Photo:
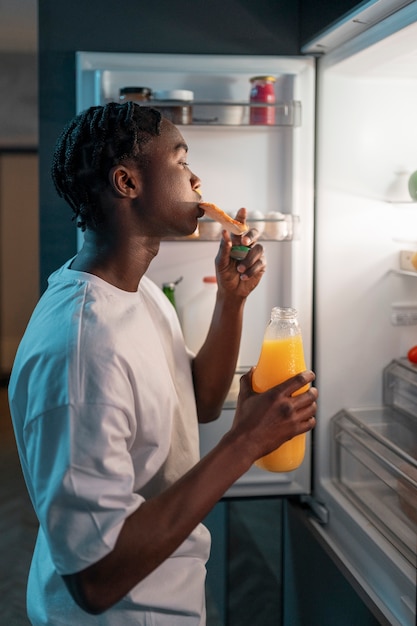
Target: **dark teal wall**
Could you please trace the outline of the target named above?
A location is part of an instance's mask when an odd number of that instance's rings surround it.
[[[368,4],[367,1],[358,2],[358,0],[322,0],[318,1],[304,0],[300,0],[300,12],[299,17],[300,29],[299,33],[300,37],[300,48],[321,33],[330,26],[338,21],[341,17],[350,12],[353,8]]]

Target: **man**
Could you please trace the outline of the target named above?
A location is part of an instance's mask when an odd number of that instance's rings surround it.
[[[16,356],[9,389],[10,404],[23,471],[40,526],[28,583],[28,614],[33,624],[98,624],[176,626],[205,624],[204,579],[211,538],[201,522],[229,487],[259,458],[295,435],[314,427],[317,393],[314,388],[294,398],[292,393],[315,378],[312,372],[303,373],[262,395],[252,392],[250,372],[243,377],[233,427],[204,459],[198,459],[198,423],[217,419],[231,382],[238,354],[244,303],[266,269],[261,246],[253,242],[246,259],[238,263],[230,258],[231,245],[242,241],[224,231],[216,261],[218,291],[212,324],[202,349],[194,356],[186,350],[176,314],[168,299],[145,275],[164,237],[191,235],[204,211],[199,206],[200,180],[187,165],[187,147],[178,129],[155,110],[131,103],[92,107],[72,120],[57,142],[52,171],[57,191],[71,205],[78,226],[85,231],[84,244],[78,254],[50,277],[48,288],[36,308]],[[239,210],[237,219],[244,220],[245,209]]]

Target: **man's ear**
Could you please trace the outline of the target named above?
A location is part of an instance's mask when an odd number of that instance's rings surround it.
[[[136,197],[139,192],[140,186],[140,179],[138,173],[130,168],[122,165],[116,165],[111,168],[109,172],[109,182],[114,192],[120,197],[129,197],[131,198]]]

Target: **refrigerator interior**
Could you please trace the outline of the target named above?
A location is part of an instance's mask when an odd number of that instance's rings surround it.
[[[315,290],[315,367],[320,395],[318,423],[315,433],[315,495],[328,509],[329,525],[315,528],[339,558],[344,567],[391,624],[415,625],[416,603],[415,524],[409,523],[409,554],[398,550],[396,544],[347,498],[337,484],[335,469],[336,446],[333,427],[335,416],[342,410],[363,415],[362,408],[378,414],[377,423],[383,422],[383,372],[392,360],[406,356],[408,349],[417,343],[417,327],[414,313],[417,302],[417,272],[400,269],[400,252],[417,252],[417,203],[412,202],[407,183],[411,173],[417,170],[417,126],[415,122],[417,93],[417,11],[414,3],[394,16],[324,56],[318,63],[317,171]],[[414,425],[411,429],[411,467],[417,467],[417,410],[415,406]],[[396,511],[383,520],[394,532],[397,521]],[[372,502],[375,486],[370,480],[368,495],[362,494],[362,501]],[[345,470],[352,476],[351,457]]]
[[[303,336],[307,366],[311,366],[312,318],[313,214],[315,61],[309,57],[290,58],[200,55],[119,54],[78,52],[77,57],[77,110],[81,111],[88,106],[118,100],[120,88],[127,86],[147,86],[153,90],[168,89],[186,89],[194,92],[193,115],[211,117],[210,104],[225,113],[236,103],[243,109],[243,121],[239,123],[234,119],[222,123],[197,121],[179,127],[189,147],[188,162],[191,168],[202,180],[203,199],[213,202],[232,215],[243,205],[249,212],[258,211],[258,227],[267,229],[266,215],[273,210],[284,213],[293,232],[284,240],[277,241],[262,235],[268,265],[266,273],[256,291],[249,297],[245,311],[239,369],[245,371],[257,362],[264,333],[273,306],[293,306],[298,310]],[[214,274],[214,260],[219,243],[219,235],[212,241],[193,238],[162,242],[160,252],[149,268],[148,275],[159,285],[182,278],[174,290],[179,319],[183,322],[183,311],[202,287],[202,277]],[[231,488],[227,496],[237,496],[306,493],[310,490],[310,445],[301,468],[288,474],[270,474],[254,467]],[[279,123],[273,126],[252,126],[247,123],[250,82],[252,76],[269,74],[277,77],[275,88]],[[214,445],[231,424],[238,385],[238,374],[220,420],[213,424],[202,426],[200,431],[202,455]],[[205,103],[209,109],[208,113],[200,103]]]

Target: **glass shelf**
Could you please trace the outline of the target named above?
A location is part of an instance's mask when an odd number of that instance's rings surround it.
[[[141,106],[151,106],[161,110],[164,116],[169,117],[175,124],[191,126],[213,126],[265,128],[282,127],[297,127],[301,125],[301,101],[278,102],[274,104],[230,101],[219,102],[205,101],[152,101],[146,102],[141,102]],[[274,124],[251,123],[251,109],[274,109],[275,119]],[[189,123],[184,124],[181,119],[191,119]],[[181,115],[181,111],[186,112],[188,115]]]
[[[402,276],[410,276],[416,278],[417,278],[417,272],[410,271],[406,270],[398,269],[393,269],[389,271],[395,275]]]
[[[282,219],[258,219],[247,219],[246,222],[249,228],[256,228],[259,233],[259,241],[280,241],[284,242],[299,240],[299,231],[300,221],[299,216],[289,214],[285,214]],[[190,242],[213,241],[219,241],[221,237],[222,227],[218,222],[208,218],[200,218],[197,230],[191,235],[187,237],[173,237],[165,238],[164,241],[179,241]]]

